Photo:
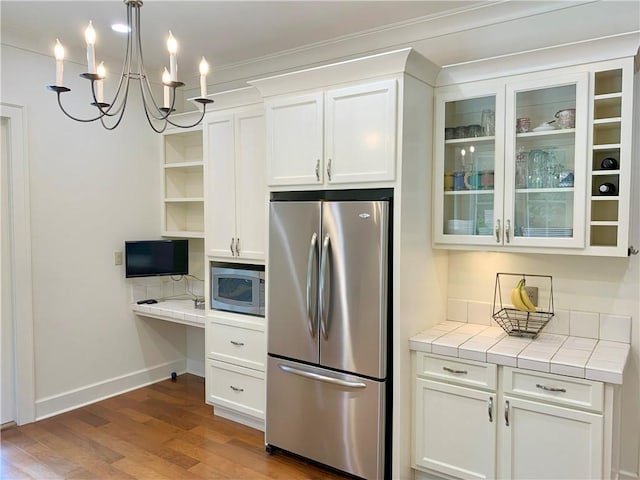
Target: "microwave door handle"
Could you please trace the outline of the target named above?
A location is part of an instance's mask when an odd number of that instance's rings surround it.
[[[311,238],[308,253],[306,285],[306,295],[307,317],[309,332],[312,338],[315,336],[315,322],[314,322],[317,309],[317,305],[313,305],[313,294],[316,290],[316,286],[314,280],[316,279],[313,274],[314,269],[317,265],[317,233],[314,232]]]
[[[329,234],[326,234],[323,241],[320,265],[320,272],[319,281],[320,285],[319,292],[319,311],[321,332],[326,341],[328,338],[328,328],[326,314],[325,302],[328,292],[330,292],[329,277],[327,273],[330,244],[330,239]]]

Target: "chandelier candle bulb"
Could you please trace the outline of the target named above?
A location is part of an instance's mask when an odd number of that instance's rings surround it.
[[[56,39],[56,44],[54,48],[54,52],[56,60],[56,86],[63,86],[63,67],[64,53],[64,48],[58,39]]]
[[[207,89],[206,78],[209,68],[210,67],[203,56],[199,65],[200,79],[200,88],[201,92],[200,97],[205,98],[207,94]]]
[[[97,74],[100,78],[96,81],[97,87],[97,95],[96,95],[98,103],[104,103],[104,89],[103,80],[106,76],[106,70],[104,66],[104,62],[100,62],[97,68]]]
[[[170,81],[177,81],[177,42],[171,31],[169,31],[169,37],[167,41],[167,47],[170,54]]]
[[[92,25],[91,20],[85,32],[85,38],[87,45],[87,57],[88,73],[95,74],[96,72],[95,56],[95,52],[94,47],[96,39],[96,33]]]
[[[170,95],[169,86],[167,85],[171,80],[170,74],[165,67],[164,70],[162,77],[162,81],[164,85],[163,90],[163,104],[164,108],[169,108],[170,106]]]

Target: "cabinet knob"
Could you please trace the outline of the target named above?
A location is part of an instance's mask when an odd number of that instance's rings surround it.
[[[232,385],[230,385],[230,387],[233,391],[238,392],[242,392],[245,390],[242,388],[236,387]]]
[[[332,161],[330,157],[328,160],[327,168],[327,172],[328,180],[331,181],[331,165]]]
[[[239,243],[240,239],[238,238],[236,238],[235,244],[235,248],[236,256],[240,257],[240,250]]]
[[[246,345],[242,342],[237,341],[233,340],[230,340],[230,343],[236,346],[243,346]]]
[[[320,174],[319,176],[320,170],[320,159],[317,159],[315,169],[315,173],[317,181],[320,181]]]
[[[230,243],[230,251],[232,256],[234,256],[234,239],[232,236]]]
[[[496,222],[495,230],[496,242],[496,243],[500,243],[500,241],[501,227],[499,218]]]
[[[510,243],[510,236],[511,224],[510,220],[506,220],[505,229],[505,239],[507,243]]]

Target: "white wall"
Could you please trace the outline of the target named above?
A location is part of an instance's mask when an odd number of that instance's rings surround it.
[[[131,388],[156,375],[169,376],[170,372],[185,363],[186,335],[183,326],[135,317],[129,308],[130,289],[122,268],[113,264],[113,251],[122,250],[124,239],[160,237],[160,178],[161,139],[147,127],[139,106],[137,89],[129,94],[130,104],[121,125],[115,131],[106,131],[98,123],[81,124],[66,118],[58,109],[54,93],[44,87],[54,79],[54,60],[50,57],[2,45],[1,102],[25,106],[27,118],[28,154],[30,166],[30,185],[35,363],[36,417],[42,417],[123,388]],[[78,78],[82,68],[67,61],[65,65],[65,81],[73,90],[63,95],[63,103],[79,115],[87,116],[88,82]],[[106,97],[112,86],[106,85]]]

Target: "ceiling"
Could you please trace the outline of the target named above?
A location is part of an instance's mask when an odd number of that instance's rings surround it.
[[[141,13],[141,26],[145,63],[149,72],[160,70],[169,63],[165,45],[168,30],[172,31],[179,43],[178,59],[180,80],[195,84],[200,57],[205,56],[214,69],[208,83],[223,83],[231,80],[232,74],[249,77],[256,72],[284,71],[295,66],[324,62],[333,58],[410,45],[439,66],[554,45],[640,30],[640,1],[585,1],[560,0],[440,1],[185,1],[145,0]],[[84,30],[91,19],[97,32],[96,58],[104,61],[109,71],[118,71],[125,46],[125,36],[111,31],[110,24],[126,21],[126,8],[121,0],[99,1],[21,1],[1,0],[0,7],[2,43],[52,56],[54,41],[58,37],[67,50],[67,60],[84,63]]]

